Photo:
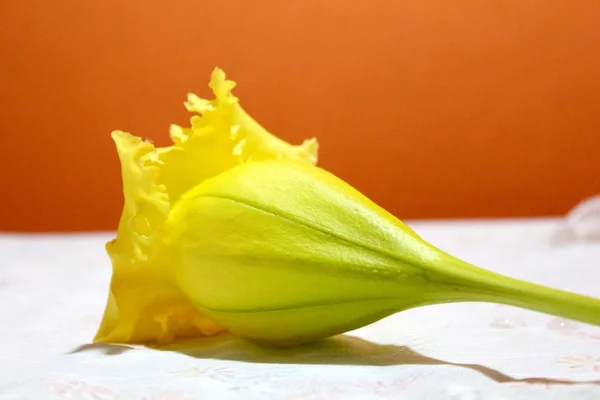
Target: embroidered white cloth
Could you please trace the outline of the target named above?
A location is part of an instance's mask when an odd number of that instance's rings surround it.
[[[173,346],[167,351],[134,346],[89,344],[98,326],[105,303],[111,268],[103,247],[113,234],[87,234],[83,235],[0,235],[0,399],[63,400],[127,399],[132,400],[237,399],[415,399],[494,400],[543,399],[600,399],[600,328],[506,306],[479,303],[457,304],[426,307],[400,313],[367,327],[329,340],[293,349],[270,350],[227,336]],[[600,243],[588,214],[580,210],[566,219],[429,222],[410,223],[423,237],[443,249],[477,265],[512,276],[600,298]],[[581,217],[587,220],[587,228],[577,225]]]

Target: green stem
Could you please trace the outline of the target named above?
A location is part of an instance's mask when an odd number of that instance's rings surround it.
[[[444,280],[453,288],[453,292],[446,295],[451,299],[461,301],[479,301],[497,303],[509,305],[566,318],[600,326],[600,299],[551,288],[494,273],[469,264],[452,257],[451,263],[453,267],[436,268],[436,272],[444,276]]]

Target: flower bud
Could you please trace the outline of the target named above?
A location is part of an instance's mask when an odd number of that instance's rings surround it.
[[[175,145],[161,149],[121,131],[113,134],[121,162],[125,202],[116,238],[106,246],[114,267],[109,297],[96,342],[168,342],[177,338],[207,336],[227,330],[246,338],[275,345],[295,345],[353,330],[400,311],[421,306],[453,302],[478,301],[502,303],[600,325],[600,300],[541,286],[492,273],[455,258],[422,239],[413,230],[336,176],[316,166],[318,144],[312,139],[297,147],[277,139],[246,114],[230,91],[234,85],[217,68],[210,82],[216,97],[212,102],[189,95],[188,110],[201,114],[193,117],[190,128],[173,127],[170,133]]]

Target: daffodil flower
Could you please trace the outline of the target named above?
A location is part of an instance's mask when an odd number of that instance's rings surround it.
[[[209,102],[190,94],[186,107],[195,114],[189,128],[171,127],[173,146],[161,149],[123,132],[112,133],[121,160],[125,203],[116,239],[106,245],[114,266],[106,312],[96,338],[96,342],[165,343],[178,338],[208,336],[227,331],[249,339],[275,345],[292,345],[317,340],[358,328],[405,309],[434,304],[477,301],[507,304],[600,325],[600,300],[502,276],[467,263],[440,250],[417,235],[413,230],[334,175],[316,166],[318,144],[313,138],[296,147],[277,139],[246,114],[230,91],[235,85],[217,68],[210,79],[215,99]]]

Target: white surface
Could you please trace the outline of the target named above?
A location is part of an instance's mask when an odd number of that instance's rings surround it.
[[[0,235],[0,399],[95,399],[168,400],[201,399],[494,399],[600,399],[600,364],[600,328],[505,306],[472,303],[428,307],[403,312],[357,331],[317,344],[289,350],[267,350],[228,336],[175,347],[168,351],[126,346],[89,346],[103,312],[111,268],[103,246],[113,235],[23,236]],[[420,223],[410,224],[430,242],[470,262],[509,275],[600,298],[600,242],[575,236],[562,219],[485,222]],[[579,382],[559,386],[558,380]]]

